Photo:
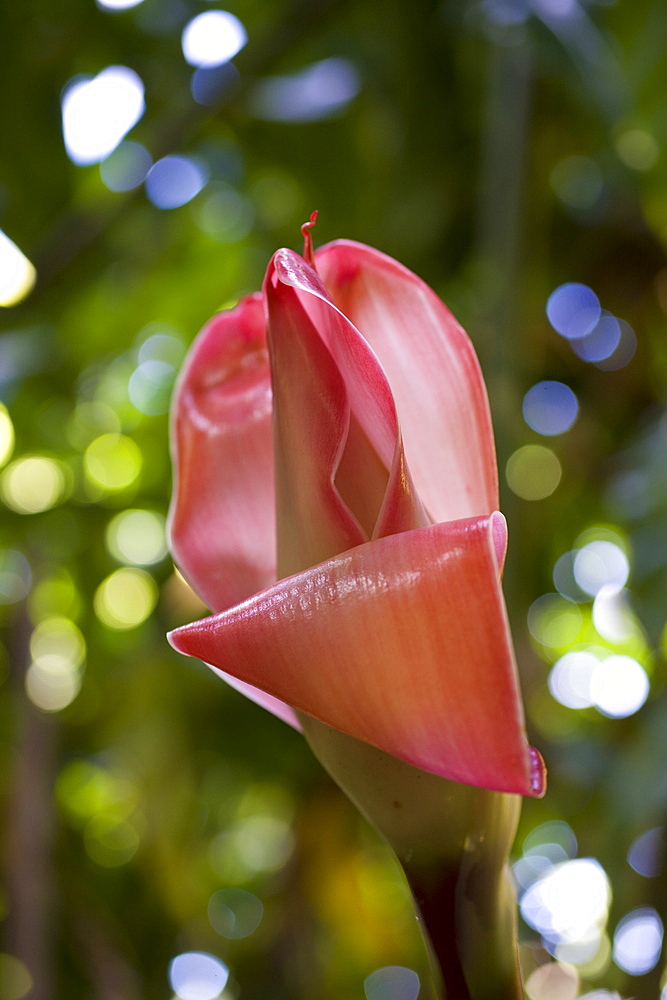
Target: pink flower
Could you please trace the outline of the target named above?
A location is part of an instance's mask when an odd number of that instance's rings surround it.
[[[299,711],[422,769],[462,783],[532,796],[544,793],[542,758],[527,745],[513,649],[499,580],[506,544],[505,520],[497,511],[497,470],[487,397],[478,363],[468,337],[433,291],[402,265],[368,246],[339,240],[318,249],[312,264],[291,250],[278,250],[269,265],[262,291],[212,319],[194,343],[176,392],[173,420],[175,489],[171,512],[172,550],[186,578],[217,614],[171,632],[174,648],[207,661],[232,683],[297,727]]]

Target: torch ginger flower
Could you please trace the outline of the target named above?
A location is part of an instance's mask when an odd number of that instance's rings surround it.
[[[216,614],[170,633],[175,649],[206,661],[237,687],[300,729],[300,712],[427,772],[464,784],[530,796],[544,793],[542,758],[526,742],[514,654],[500,584],[506,541],[505,520],[498,512],[497,469],[488,402],[477,358],[466,334],[432,290],[399,263],[371,247],[341,239],[313,251],[306,224],[304,257],[288,249],[278,250],[270,262],[262,291],[213,318],[196,339],[177,387],[173,418],[175,489],[170,518],[172,552],[185,577]]]

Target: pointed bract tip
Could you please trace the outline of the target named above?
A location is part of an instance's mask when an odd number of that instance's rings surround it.
[[[500,575],[502,575],[507,550],[508,538],[508,534],[507,523],[504,515],[499,511],[494,511],[491,516],[492,533],[495,553]]]
[[[172,648],[176,651],[185,655],[191,655],[184,649],[182,640],[184,628],[183,627],[170,630],[166,635],[167,640]]]
[[[546,767],[543,759],[539,752],[534,747],[529,747],[530,767],[530,779],[532,792],[533,796],[539,798],[543,797],[546,791]]]
[[[306,262],[313,267],[315,267],[313,247],[312,234],[311,230],[315,225],[319,212],[315,209],[311,214],[309,221],[305,222],[301,227],[304,243],[303,257]]]

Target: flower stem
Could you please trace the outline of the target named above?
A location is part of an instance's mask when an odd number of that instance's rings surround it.
[[[405,873],[415,900],[418,918],[431,963],[438,1000],[523,1000],[516,941],[516,903],[507,868],[507,858],[516,831],[521,803],[520,796],[486,790],[452,782],[421,770],[304,715],[299,715],[305,735],[315,753],[337,783],[393,849]]]

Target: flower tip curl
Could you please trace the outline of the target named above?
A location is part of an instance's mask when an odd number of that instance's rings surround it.
[[[301,226],[301,231],[303,236],[304,242],[303,258],[310,266],[315,267],[314,254],[312,236],[312,229],[314,228],[319,212],[318,210],[314,210],[311,214],[310,219]]]

